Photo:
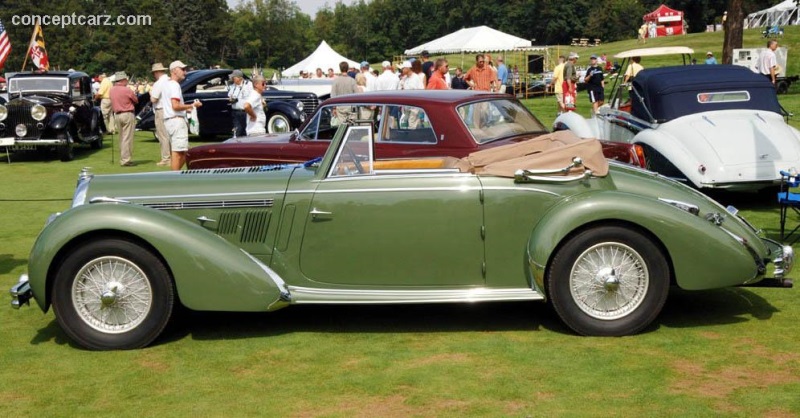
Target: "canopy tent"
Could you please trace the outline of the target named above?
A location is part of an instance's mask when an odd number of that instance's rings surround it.
[[[464,28],[439,38],[404,51],[406,55],[418,55],[425,50],[432,54],[444,54],[453,53],[476,52],[508,51],[523,48],[531,48],[532,44],[530,40],[517,37],[486,26],[477,26],[479,27]]]
[[[769,8],[749,14],[745,22],[745,27],[750,28],[775,26],[796,25],[800,24],[800,9],[794,0],[785,0],[778,4]]]
[[[358,68],[360,64],[355,61],[349,59],[341,55],[334,50],[323,40],[313,53],[301,61],[281,72],[282,77],[297,77],[301,71],[314,71],[319,67],[325,72],[329,68],[333,68],[335,72],[339,73],[339,63],[343,61],[347,62],[352,67]]]
[[[654,22],[656,25],[656,33],[658,37],[673,35],[684,34],[683,25],[683,12],[672,9],[662,4],[655,10],[644,15],[643,18],[644,22]]]

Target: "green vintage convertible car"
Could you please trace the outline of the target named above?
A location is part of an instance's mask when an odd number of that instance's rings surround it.
[[[663,307],[671,284],[690,290],[754,284],[789,287],[786,277],[793,264],[793,250],[758,236],[756,230],[735,213],[691,189],[654,173],[607,162],[597,140],[579,140],[567,130],[475,153],[465,158],[374,159],[374,126],[366,123],[341,126],[324,157],[306,164],[97,176],[82,171],[71,208],[50,218],[30,253],[29,271],[11,291],[15,308],[33,298],[44,312],[52,305],[61,328],[80,345],[92,349],[127,349],[147,346],[161,334],[177,304],[203,311],[270,311],[294,304],[391,304],[549,300],[560,317],[576,334],[614,336],[638,333],[654,321]],[[477,121],[471,129],[514,130],[500,119]]]

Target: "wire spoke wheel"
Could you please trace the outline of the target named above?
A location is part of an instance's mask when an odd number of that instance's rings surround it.
[[[648,269],[642,257],[629,246],[618,243],[601,243],[588,249],[577,258],[570,274],[570,290],[573,298],[580,309],[593,318],[611,320],[620,318],[635,310],[643,301],[647,293],[649,280]]]
[[[73,305],[80,318],[89,326],[99,331],[107,333],[121,333],[136,328],[148,314],[153,305],[153,291],[145,274],[138,266],[120,257],[107,256],[92,260],[79,271],[73,283],[72,290]]]

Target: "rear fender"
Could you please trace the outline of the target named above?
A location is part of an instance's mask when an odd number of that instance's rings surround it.
[[[634,143],[641,145],[646,145],[658,152],[678,169],[695,187],[699,187],[703,178],[699,171],[700,163],[692,152],[685,147],[682,143],[671,136],[652,129],[648,129],[642,131],[634,137]],[[712,167],[707,167],[707,169],[712,169]],[[690,133],[685,134],[690,136]]]
[[[584,138],[599,138],[599,137],[594,126],[594,120],[588,120],[579,114],[572,112],[566,112],[557,117],[553,124],[553,130],[557,131],[562,130],[570,130],[579,137]]]
[[[627,225],[647,235],[662,248],[678,285],[682,288],[690,290],[707,289],[739,285],[755,277],[759,270],[754,258],[745,247],[723,230],[701,217],[689,213],[659,201],[621,192],[584,193],[554,207],[536,224],[528,243],[528,255],[534,278],[539,286],[543,286],[546,271],[555,252],[573,235],[592,226],[606,224],[620,224]]]
[[[72,209],[57,217],[42,231],[33,247],[29,260],[29,275],[32,289],[38,303],[44,311],[50,306],[49,289],[63,258],[68,256],[70,250],[100,235],[126,237],[143,242],[157,253],[165,262],[172,275],[180,301],[187,307],[194,310],[227,311],[268,311],[284,306],[288,296],[282,279],[265,265],[234,245],[200,226],[162,211],[131,204],[89,204]]]

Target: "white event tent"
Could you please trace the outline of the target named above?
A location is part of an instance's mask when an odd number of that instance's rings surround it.
[[[325,73],[328,68],[333,68],[336,73],[340,73],[338,66],[340,62],[345,61],[351,66],[358,68],[360,64],[355,61],[348,59],[335,51],[323,40],[313,53],[299,62],[281,72],[282,77],[295,77],[299,76],[300,71],[314,71],[320,67]]]
[[[530,40],[517,37],[486,26],[479,26],[477,27],[465,28],[410,49],[405,50],[405,55],[419,55],[422,51],[426,50],[431,54],[445,54],[471,52],[481,52],[508,51],[523,48],[531,48],[532,44]]]
[[[796,25],[800,24],[800,8],[794,0],[786,0],[774,6],[748,15],[746,20],[745,27],[750,28],[767,27],[776,25],[781,26],[792,25]]]

